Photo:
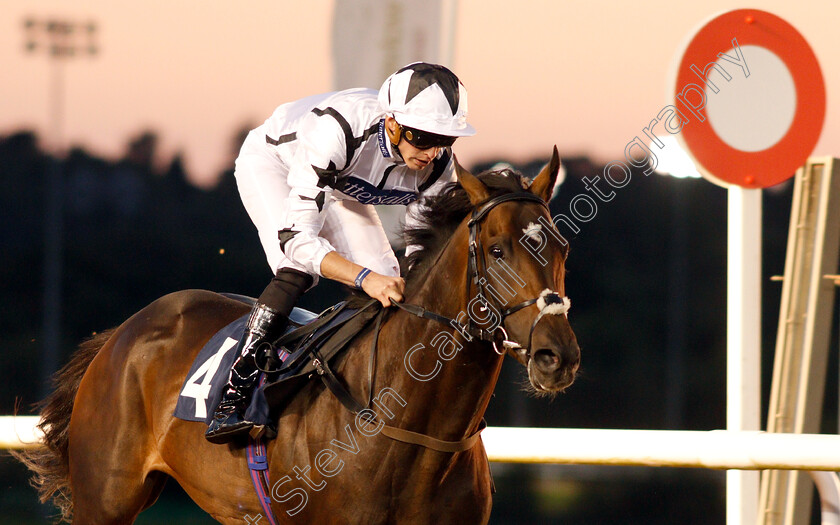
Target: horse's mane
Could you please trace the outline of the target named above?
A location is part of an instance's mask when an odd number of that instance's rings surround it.
[[[437,195],[424,197],[423,204],[412,211],[418,222],[416,226],[404,228],[404,238],[407,246],[415,246],[414,250],[406,257],[400,258],[401,274],[406,280],[406,290],[411,289],[416,281],[421,281],[440,251],[444,248],[458,226],[474,208],[462,186],[457,182],[449,182]],[[510,169],[485,171],[477,176],[488,188],[490,199],[502,194],[524,192],[529,183],[523,175]],[[372,299],[363,292],[352,289],[346,299],[351,307],[360,308]]]
[[[458,182],[450,182],[437,195],[425,197],[421,206],[417,206],[413,213],[419,225],[403,229],[406,246],[414,246],[414,250],[401,261],[403,267],[401,272],[409,286],[424,274],[451,237],[458,226],[473,209],[465,190]],[[502,194],[524,192],[528,184],[522,174],[510,169],[483,172],[477,176],[487,187],[491,198]]]

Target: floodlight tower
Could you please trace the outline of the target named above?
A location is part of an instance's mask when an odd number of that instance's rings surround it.
[[[91,21],[81,23],[52,17],[43,18],[27,17],[23,22],[25,37],[25,53],[30,54],[45,53],[51,64],[49,100],[49,131],[47,135],[52,156],[45,183],[44,206],[44,228],[43,307],[41,340],[43,351],[41,367],[45,380],[41,387],[45,392],[49,390],[49,376],[58,368],[62,335],[62,292],[64,213],[64,191],[60,160],[64,153],[63,135],[65,90],[64,67],[66,61],[74,58],[93,57],[99,52],[96,43],[97,25]]]

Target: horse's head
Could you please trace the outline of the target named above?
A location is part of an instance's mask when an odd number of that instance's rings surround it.
[[[528,187],[516,192],[501,194],[491,191],[482,180],[486,175],[475,176],[456,164],[459,180],[475,209],[470,220],[470,251],[469,272],[473,272],[472,295],[479,293],[487,302],[474,311],[488,323],[496,323],[494,348],[501,352],[503,348],[526,367],[531,385],[540,394],[550,394],[562,391],[573,383],[580,361],[580,350],[567,318],[570,303],[564,291],[565,262],[568,252],[566,241],[554,228],[547,206],[552,194],[560,165],[559,155],[555,146],[551,161]]]

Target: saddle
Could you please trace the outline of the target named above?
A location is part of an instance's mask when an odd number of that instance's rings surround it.
[[[290,326],[282,336],[273,343],[269,351],[257,356],[257,364],[264,372],[259,386],[255,389],[244,417],[258,425],[273,425],[279,412],[300,389],[314,377],[323,375],[356,335],[360,333],[382,309],[377,300],[371,300],[355,308],[345,301],[334,305],[318,315],[300,308],[294,308],[290,315]],[[248,313],[223,328],[206,343],[192,365],[180,392],[174,413],[175,417],[189,421],[199,421],[209,424],[220,401],[235,358],[234,351],[243,332]],[[231,294],[222,294],[250,305],[256,301],[252,298]]]

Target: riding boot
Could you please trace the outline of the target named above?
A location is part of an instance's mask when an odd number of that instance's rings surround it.
[[[260,373],[255,362],[256,351],[261,347],[277,339],[285,330],[288,324],[288,317],[300,296],[313,284],[313,278],[308,274],[293,269],[286,268],[279,270],[259,297],[250,315],[245,332],[237,348],[237,358],[231,371],[229,382],[225,388],[223,398],[205,434],[209,442],[222,443],[232,440],[237,435],[248,433],[255,423],[244,420],[244,414]]]
[[[255,360],[256,351],[264,345],[269,344],[283,333],[288,324],[288,316],[257,301],[248,320],[244,334],[237,348],[237,357],[232,368],[229,381],[225,388],[222,399],[205,434],[206,439],[213,443],[224,443],[232,440],[239,435],[247,434],[255,423],[244,419],[244,414],[260,373]]]

